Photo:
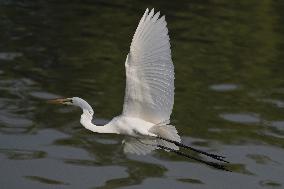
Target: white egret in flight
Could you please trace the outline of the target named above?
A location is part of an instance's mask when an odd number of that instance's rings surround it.
[[[127,136],[123,142],[124,146],[124,152],[140,154],[146,154],[156,149],[162,149],[176,153],[220,169],[225,169],[221,164],[201,160],[179,151],[180,146],[211,157],[220,161],[226,162],[222,156],[207,153],[193,148],[180,143],[181,140],[175,127],[169,124],[174,102],[174,68],[171,56],[170,41],[168,33],[167,24],[164,16],[160,17],[160,12],[154,13],[154,8],[150,12],[147,8],[139,23],[131,43],[130,50],[126,58],[125,64],[126,74],[126,86],[123,110],[122,114],[114,118],[104,126],[96,126],[92,121],[94,112],[91,106],[84,100],[78,97],[51,100],[50,102],[77,106],[83,110],[81,117],[80,122],[86,129],[98,133],[113,133]]]

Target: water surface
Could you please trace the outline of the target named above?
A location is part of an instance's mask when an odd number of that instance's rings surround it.
[[[0,2],[0,25],[1,29],[0,46],[0,188],[163,188],[283,188],[284,184],[284,52],[283,2],[279,0],[221,1],[146,1],[82,1],[78,3],[66,1],[30,1],[6,0]],[[123,154],[121,142],[122,136],[96,134],[86,130],[79,124],[80,110],[74,107],[54,106],[44,103],[50,98],[79,96],[85,98],[94,108],[97,121],[104,124],[122,111],[125,82],[124,63],[131,39],[138,22],[146,7],[155,7],[165,14],[169,27],[176,78],[175,103],[171,121],[178,129],[184,143],[189,144],[197,148],[224,155],[232,162],[230,168],[233,172],[223,172],[195,162],[163,151],[158,151],[146,156]]]

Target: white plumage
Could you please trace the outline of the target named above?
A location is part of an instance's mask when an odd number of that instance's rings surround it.
[[[158,138],[161,137],[175,141],[180,142],[180,138],[174,126],[169,125],[170,115],[171,115],[174,101],[174,68],[171,57],[171,53],[167,25],[164,16],[160,17],[160,12],[154,13],[154,8],[150,12],[147,8],[144,14],[140,21],[135,33],[125,62],[126,74],[126,85],[125,96],[122,114],[114,118],[107,124],[103,126],[97,126],[92,123],[93,114],[93,110],[89,104],[84,100],[78,97],[63,99],[58,99],[51,101],[58,103],[79,106],[83,111],[80,122],[86,128],[94,132],[103,133],[113,133],[127,135],[123,142],[124,146],[124,152],[140,154],[146,154],[159,147],[159,145],[167,147],[177,151],[178,147],[174,144]]]
[[[125,99],[123,109],[123,115],[128,116],[137,117],[156,124],[170,119],[174,101],[174,69],[171,57],[171,53],[167,25],[164,16],[158,18],[160,14],[159,12],[154,15],[154,10],[153,8],[149,14],[148,8],[140,21],[133,38],[128,56],[125,63],[126,73],[126,84]]]

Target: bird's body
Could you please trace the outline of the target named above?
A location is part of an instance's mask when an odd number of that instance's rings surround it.
[[[145,154],[150,152],[155,149],[157,149],[159,144],[162,144],[173,149],[178,149],[177,145],[155,138],[158,136],[166,138],[172,140],[180,142],[180,138],[174,126],[168,125],[168,120],[157,124],[145,120],[138,117],[129,116],[126,114],[122,114],[118,116],[113,118],[110,122],[103,126],[98,126],[93,123],[93,116],[94,112],[91,106],[84,100],[78,97],[74,97],[72,98],[64,99],[65,100],[64,104],[71,104],[79,107],[83,110],[83,114],[81,116],[80,123],[87,129],[94,132],[99,133],[111,133],[124,135],[128,137],[133,137],[139,140],[124,140],[124,151],[126,152],[140,154]],[[135,150],[136,146],[140,146],[140,151]],[[147,140],[147,144],[142,144],[145,139]],[[148,150],[150,146],[151,150]],[[58,99],[56,100],[62,100],[62,99]]]
[[[111,125],[110,126],[115,128],[117,134],[121,134],[135,137],[148,136],[152,135],[154,134],[149,132],[150,128],[154,126],[154,124],[139,118],[131,117],[121,115],[112,119],[107,125]]]
[[[153,8],[150,12],[147,8],[139,23],[131,43],[130,50],[126,58],[125,64],[126,74],[126,85],[124,102],[122,114],[114,118],[104,126],[95,126],[92,121],[94,112],[91,106],[84,100],[78,97],[69,98],[70,102],[64,102],[67,104],[78,106],[83,110],[80,122],[86,129],[99,133],[111,133],[120,134],[139,139],[140,143],[143,139],[147,139],[147,144],[141,148],[138,154],[152,151],[157,148],[160,143],[173,149],[178,149],[177,145],[155,138],[158,136],[180,142],[180,138],[174,126],[168,125],[174,102],[174,68],[172,60],[167,25],[164,15],[159,18],[160,14],[158,11],[155,15]],[[138,144],[132,140],[124,140],[125,145],[124,150],[126,152],[138,153],[136,149]],[[148,146],[152,146],[150,151]]]
[[[70,98],[53,100],[52,102],[77,106],[84,110],[81,116],[80,123],[87,129],[97,133],[111,133],[125,135],[124,146],[124,152],[140,154],[146,154],[158,148],[172,151],[178,154],[182,154],[178,151],[178,146],[187,148],[193,150],[193,148],[183,145],[175,127],[169,124],[174,102],[174,66],[171,58],[170,39],[168,35],[167,23],[164,16],[160,17],[160,12],[154,13],[154,8],[150,12],[147,8],[139,23],[132,40],[129,52],[125,61],[126,77],[126,85],[124,102],[122,114],[114,118],[104,126],[96,126],[92,121],[94,112],[91,106],[84,100],[78,97],[74,97]],[[206,155],[222,161],[221,157],[202,152]],[[201,153],[201,151],[195,149],[194,151]],[[187,155],[184,156],[195,159]]]
[[[121,115],[113,118],[110,122],[103,126],[97,126],[93,123],[92,118],[93,120],[93,110],[89,104],[84,100],[78,97],[73,97],[72,99],[72,103],[82,108],[83,112],[81,116],[80,123],[86,128],[94,132],[99,133],[110,133],[119,134],[137,137],[139,136],[146,135],[151,135],[148,131],[154,124],[139,118]]]

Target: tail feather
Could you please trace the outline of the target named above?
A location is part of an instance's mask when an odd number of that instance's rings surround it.
[[[151,127],[149,131],[150,132],[158,136],[164,139],[149,137],[140,138],[130,137],[126,137],[124,141],[123,140],[124,148],[124,152],[127,153],[132,153],[140,155],[141,154],[145,155],[158,148],[161,146],[165,147],[164,150],[169,151],[168,149],[177,150],[179,150],[179,147],[172,142],[168,142],[171,141],[176,141],[174,142],[181,143],[181,139],[175,127],[171,125],[169,125],[169,120],[162,122]],[[163,140],[167,139],[170,141],[165,140]]]
[[[167,124],[169,122],[165,122],[152,126],[149,131],[152,133],[164,138],[172,140],[178,142],[182,141],[181,140],[180,136],[179,136],[177,131],[175,127]],[[164,146],[172,149],[177,150],[180,148],[174,144],[164,140],[157,140],[158,145]]]

